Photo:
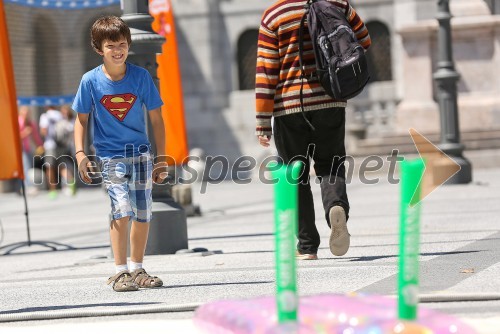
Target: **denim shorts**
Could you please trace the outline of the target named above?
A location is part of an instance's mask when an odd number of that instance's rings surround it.
[[[144,154],[139,156],[127,158],[101,158],[101,168],[103,180],[106,189],[111,200],[112,213],[113,219],[118,219],[129,216],[134,221],[147,223],[151,221],[152,215],[152,172],[153,168],[152,157],[150,154]]]

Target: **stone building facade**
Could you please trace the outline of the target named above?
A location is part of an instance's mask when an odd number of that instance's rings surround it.
[[[207,155],[226,155],[232,162],[240,155],[251,155],[259,159],[270,153],[258,146],[254,136],[254,81],[257,33],[262,12],[273,0],[172,0],[176,19],[189,146],[202,148]],[[374,43],[369,55],[373,81],[364,93],[349,103],[348,143],[351,153],[363,154],[363,145],[372,145],[374,151],[383,144],[406,133],[408,126],[414,126],[422,132],[431,134],[439,132],[439,116],[432,79],[436,61],[436,22],[437,0],[351,0],[353,4],[367,25]],[[89,46],[89,28],[95,19],[104,14],[121,15],[119,6],[74,11],[31,8],[8,3],[5,7],[14,62],[18,95],[23,96],[74,94],[82,74],[100,62]],[[500,103],[497,96],[500,89],[500,81],[493,71],[500,66],[500,5],[500,0],[451,0],[452,11],[457,16],[454,20],[454,47],[457,70],[463,75],[459,84],[461,128],[465,131],[478,132],[488,130],[494,137],[500,132]]]
[[[34,8],[7,3],[5,8],[14,67],[14,71],[18,96],[54,96],[75,94],[80,80],[83,73],[100,63],[100,59],[90,47],[90,28],[94,20],[100,16],[106,14],[120,15],[120,8],[116,6],[82,10],[62,10]]]

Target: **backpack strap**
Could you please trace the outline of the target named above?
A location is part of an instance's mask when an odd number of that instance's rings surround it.
[[[302,14],[302,19],[300,20],[299,33],[299,56],[300,74],[300,78],[304,80],[305,74],[304,61],[302,57],[302,55],[304,51],[304,28],[309,10],[309,4],[308,6],[309,0],[308,3],[304,6],[306,7],[306,11],[303,16]]]
[[[303,62],[303,54],[304,42],[303,40],[304,36],[304,32],[305,22],[307,18],[309,11],[311,3],[315,2],[315,0],[307,0],[306,4],[304,5],[305,11],[305,12],[301,19],[299,27],[299,63],[301,74],[301,78],[305,78],[305,70]]]
[[[308,0],[304,7],[306,10],[302,17],[299,28],[299,63],[301,75],[300,74],[301,83],[300,94],[300,98],[301,112],[304,119],[311,129],[315,131],[315,127],[311,123],[307,117],[305,113],[303,99],[303,90],[305,74],[305,67],[303,61],[303,56],[304,40],[303,42],[304,34],[305,23],[308,14],[311,0]]]

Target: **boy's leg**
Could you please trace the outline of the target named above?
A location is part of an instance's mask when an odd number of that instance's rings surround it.
[[[108,284],[113,283],[113,289],[118,292],[127,291],[138,291],[138,286],[134,281],[131,274],[128,270],[127,265],[128,224],[130,217],[134,214],[130,205],[130,201],[128,197],[127,168],[126,164],[118,160],[103,159],[101,162],[101,170],[104,183],[111,200],[112,214],[114,218],[111,222],[110,227],[110,236],[112,248],[114,256],[116,274],[108,279]]]
[[[148,274],[142,266],[145,250],[146,248],[150,224],[136,221],[133,220],[130,237],[131,251],[130,255],[131,265],[130,269],[133,281],[141,288],[157,288],[162,286],[163,282],[159,277]]]
[[[129,216],[112,220],[110,226],[110,236],[116,270],[116,274],[108,279],[107,284],[113,284],[113,290],[118,292],[133,291],[137,291],[139,287],[135,282],[131,274],[127,268],[127,258],[128,224],[130,217]]]
[[[152,218],[152,172],[153,166],[150,154],[137,157],[133,165],[132,177],[129,184],[130,188],[130,200],[135,213],[135,219],[132,224],[130,239],[131,249],[131,265],[137,268],[131,271],[132,277],[137,285],[142,288],[155,288],[163,286],[162,280],[158,277],[149,275],[142,266],[143,260],[148,238],[150,222]]]
[[[150,155],[144,155],[146,156],[136,157],[134,163],[131,165],[132,169],[131,178],[129,182],[129,195],[130,203],[135,215],[132,225],[130,238],[131,250],[131,260],[134,262],[142,262],[147,243],[149,228],[149,223],[152,218],[152,159]]]
[[[127,181],[129,176],[126,163],[118,159],[117,160],[103,159],[101,162],[101,170],[104,184],[111,200],[112,214],[114,218],[111,222],[110,227],[110,237],[116,266],[122,266],[127,264],[128,223],[133,213],[130,203],[129,194],[129,189]]]
[[[144,255],[147,243],[150,223],[144,223],[133,221],[130,234],[130,246],[131,244],[130,257],[131,261],[138,263],[143,263]]]
[[[127,265],[127,252],[128,230],[128,222],[130,218],[129,216],[118,219],[112,220],[110,227],[110,236],[113,253],[116,266]]]

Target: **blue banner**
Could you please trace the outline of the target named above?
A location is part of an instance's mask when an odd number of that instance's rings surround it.
[[[4,0],[5,3],[16,4],[24,6],[34,7],[39,8],[58,9],[71,10],[77,10],[95,8],[116,5],[120,5],[120,0]]]
[[[60,96],[40,96],[24,97],[18,96],[17,101],[18,105],[42,106],[57,106],[67,104],[72,104],[74,99],[75,95],[64,95]]]

